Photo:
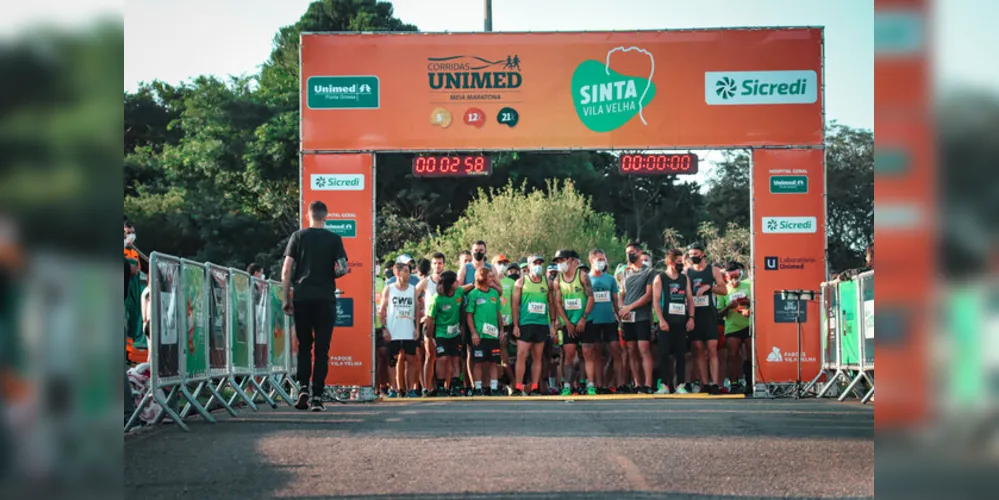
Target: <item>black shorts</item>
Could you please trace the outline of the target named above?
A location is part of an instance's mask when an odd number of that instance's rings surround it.
[[[571,344],[572,345],[577,345],[581,343],[584,332],[577,332],[575,337],[570,336],[566,327],[562,327],[559,332],[561,339],[561,345]]]
[[[375,342],[376,348],[380,348],[387,347],[387,344],[384,338],[384,328],[376,328],[375,333]]]
[[[694,329],[687,334],[691,341],[697,341],[704,342],[718,339],[718,333],[717,314],[712,314],[709,310],[708,314],[695,312],[694,325]]]
[[[580,341],[584,344],[588,344],[609,343],[618,341],[618,323],[596,324],[588,322],[585,330]]]
[[[401,351],[408,355],[416,355],[417,341],[413,340],[393,340],[388,343],[389,356],[394,357]]]
[[[648,321],[640,320],[633,323],[623,323],[622,326],[623,331],[622,334],[623,339],[627,342],[642,341],[650,341],[652,332],[651,324]]]
[[[435,339],[436,345],[436,354],[438,357],[451,356],[459,356],[459,345],[460,341],[459,337],[448,338],[442,337],[438,337]]]
[[[481,338],[478,346],[472,345],[468,345],[472,355],[472,360],[475,362],[491,362],[495,363],[500,361],[500,347],[498,339],[488,338]]]
[[[726,338],[731,337],[740,339],[744,341],[749,339],[751,336],[751,332],[749,327],[742,329],[726,334]]]
[[[534,343],[540,343],[545,341],[550,338],[549,332],[551,328],[547,325],[522,325],[519,327],[520,335],[519,341]]]

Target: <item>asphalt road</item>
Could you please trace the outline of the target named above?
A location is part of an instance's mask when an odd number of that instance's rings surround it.
[[[872,406],[824,401],[706,400],[609,401],[605,402],[499,401],[453,402],[426,401],[329,406],[326,413],[299,412],[287,407],[253,413],[244,409],[236,419],[221,415],[216,426],[193,420],[190,434],[168,425],[125,436],[125,498],[158,499],[359,498],[363,499],[554,498],[874,498],[874,439]]]

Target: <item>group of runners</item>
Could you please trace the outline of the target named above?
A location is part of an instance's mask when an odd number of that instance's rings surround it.
[[[629,243],[625,249],[627,261],[611,273],[606,252],[596,248],[583,257],[573,250],[558,250],[549,264],[543,255],[531,255],[515,263],[501,253],[488,262],[485,241],[478,241],[458,256],[457,270],[449,270],[446,256],[440,252],[418,262],[404,254],[376,280],[377,391],[385,397],[642,393],[657,394],[700,392],[715,394],[747,391],[751,362],[751,287],[743,264],[734,261],[721,268],[708,262],[702,245],[667,252],[660,266],[639,243]]]

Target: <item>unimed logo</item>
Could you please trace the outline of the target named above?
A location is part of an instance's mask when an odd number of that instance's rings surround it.
[[[816,72],[811,70],[795,70],[791,71],[751,71],[705,72],[705,102],[709,105],[759,105],[782,104],[811,104],[816,102],[818,85]]]
[[[817,219],[814,217],[763,217],[761,222],[762,232],[766,234],[798,234],[813,233],[817,232]]]
[[[364,175],[360,174],[311,174],[311,189],[319,191],[360,191],[365,188]]]

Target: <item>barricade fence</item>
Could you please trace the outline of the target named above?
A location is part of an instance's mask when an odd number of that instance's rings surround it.
[[[874,396],[874,271],[868,271],[851,280],[823,284],[821,288],[821,326],[822,356],[820,373],[806,387],[806,391],[822,385],[818,398],[836,395],[841,402],[852,394],[866,403]]]
[[[153,424],[168,419],[186,431],[188,427],[182,420],[194,410],[210,423],[216,422],[210,411],[219,406],[235,417],[238,400],[254,411],[258,410],[257,401],[263,401],[276,409],[280,401],[293,405],[291,394],[298,389],[295,378],[297,343],[292,340],[292,319],[282,311],[283,290],[281,283],[254,278],[242,271],[209,263],[199,263],[155,252],[150,257],[150,294],[149,383],[133,413],[125,425],[126,432],[137,425],[146,407],[157,407]]]

